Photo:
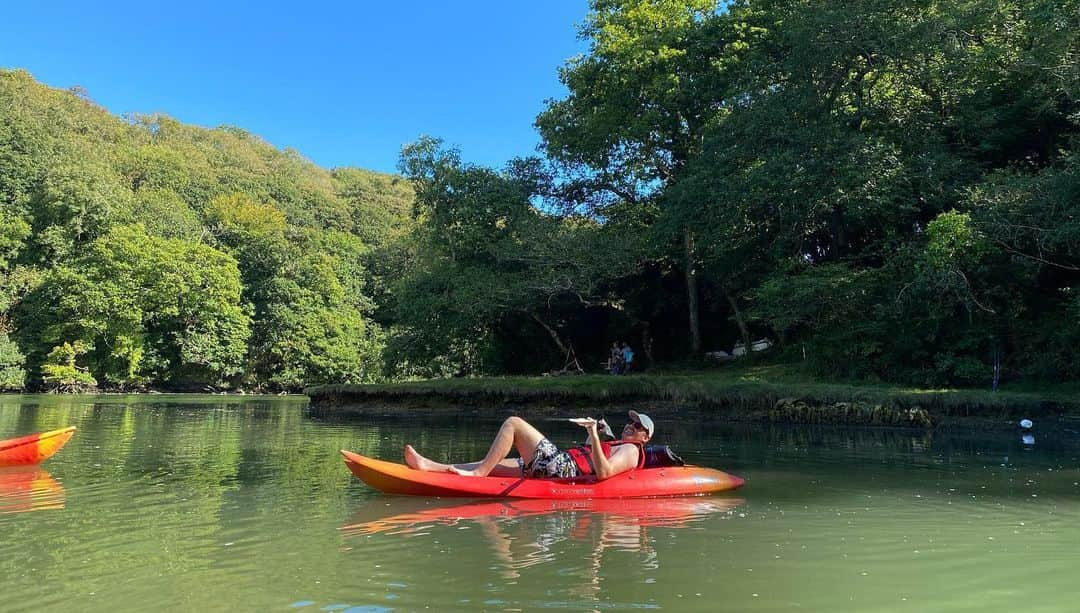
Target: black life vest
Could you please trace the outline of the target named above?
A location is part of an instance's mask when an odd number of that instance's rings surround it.
[[[591,446],[587,445],[580,446],[568,449],[567,452],[576,464],[579,475],[590,475],[595,474],[595,467],[593,466],[592,451]],[[646,455],[643,444],[635,441],[615,441],[613,442],[601,442],[602,450],[606,458],[610,458],[615,447],[628,444],[637,446],[639,450],[637,468],[644,468]]]

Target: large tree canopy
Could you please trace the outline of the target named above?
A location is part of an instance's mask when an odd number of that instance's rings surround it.
[[[206,246],[175,239],[150,238],[141,227],[120,226],[89,244],[75,260],[50,272],[39,287],[24,299],[20,311],[20,330],[29,345],[52,348],[67,343],[80,343],[88,349],[85,363],[96,380],[123,387],[149,382],[181,384],[191,382],[224,383],[241,372],[250,328],[250,319],[240,303],[241,283],[235,259]]]
[[[564,363],[574,344],[565,331],[566,323],[590,309],[611,309],[613,302],[611,282],[635,268],[635,246],[628,235],[589,219],[548,214],[532,205],[536,194],[546,191],[544,175],[533,160],[517,160],[504,173],[462,163],[456,150],[444,148],[438,140],[425,138],[405,148],[400,167],[415,184],[418,255],[410,271],[396,287],[398,333],[391,358],[408,373],[470,372],[505,368],[522,351],[514,344],[521,341],[520,328],[524,326],[550,340],[531,343],[533,364],[547,364],[544,353]]]
[[[695,301],[702,298],[705,322],[715,314],[734,321],[744,342],[753,334],[770,334],[825,373],[938,383],[987,381],[1001,368],[1015,376],[1075,376],[1078,353],[1063,349],[1076,329],[1073,290],[1076,272],[1073,213],[1078,112],[1078,6],[1076,2],[978,0],[946,3],[905,0],[819,5],[796,0],[748,0],[724,4],[686,0],[596,0],[582,32],[591,49],[562,69],[569,96],[552,102],[537,120],[547,153],[570,168],[564,182],[608,220],[635,208],[655,212],[646,222],[655,261],[663,269],[665,249],[683,237],[682,264],[693,336]],[[732,336],[715,325],[702,341],[707,347]]]

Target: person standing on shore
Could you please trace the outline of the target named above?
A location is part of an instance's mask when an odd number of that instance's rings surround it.
[[[621,349],[622,359],[622,373],[625,374],[630,372],[634,357],[634,353],[629,344],[624,342]]]
[[[622,353],[618,340],[613,343],[609,353],[608,369],[610,374],[617,375],[621,373]]]

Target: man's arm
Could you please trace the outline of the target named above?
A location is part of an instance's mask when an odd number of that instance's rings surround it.
[[[629,444],[616,447],[610,459],[605,456],[597,430],[595,426],[589,428],[589,434],[593,464],[597,480],[603,480],[635,468],[638,464],[638,446]]]

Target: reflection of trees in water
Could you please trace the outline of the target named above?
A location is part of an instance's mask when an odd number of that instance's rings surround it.
[[[8,397],[0,398],[0,433],[14,435],[77,424],[78,434],[46,467],[64,487],[68,504],[64,511],[36,513],[27,521],[4,515],[3,541],[20,544],[20,558],[0,562],[0,574],[16,578],[16,565],[31,564],[38,569],[35,582],[69,585],[71,592],[92,592],[101,578],[73,572],[64,556],[76,555],[87,568],[108,569],[109,576],[145,577],[146,569],[162,569],[212,581],[226,568],[238,574],[285,551],[336,551],[341,543],[337,534],[298,529],[296,513],[278,511],[292,504],[343,514],[359,500],[379,500],[379,520],[388,520],[385,505],[346,471],[336,450],[344,448],[387,459],[399,459],[404,442],[411,442],[451,459],[485,451],[498,420],[375,418],[354,422],[315,422],[304,414],[302,400],[244,397]],[[1040,468],[1039,502],[1055,494],[1075,498],[1077,442],[1038,433],[1034,449],[1021,444],[1018,434],[908,431],[888,428],[790,427],[721,423],[674,417],[658,419],[659,442],[669,443],[690,462],[719,467],[749,477],[748,488],[739,491],[756,506],[788,496],[821,501],[889,488],[897,494],[957,491],[954,496],[1032,494],[1023,488],[1035,468]],[[701,520],[626,511],[621,513],[586,507],[563,506],[529,514],[527,507],[481,518],[458,517],[452,521],[475,529],[457,537],[490,548],[500,572],[529,576],[555,566],[574,566],[582,594],[599,598],[602,574],[630,563],[646,570],[663,567],[665,549],[657,528],[692,526]],[[553,421],[543,424],[550,437],[564,443],[580,438],[580,428]],[[209,595],[194,594],[179,583],[164,589],[163,598],[205,603]],[[415,526],[441,526],[440,519],[428,517]],[[824,492],[809,480],[836,485]],[[724,517],[721,509],[702,517]],[[50,527],[63,518],[64,529]]]
[[[847,458],[862,459],[870,455],[876,459],[919,463],[928,459],[937,462],[984,457],[996,458],[1021,452],[1047,461],[1064,456],[1075,456],[1080,450],[1080,441],[1075,437],[1052,433],[1038,436],[1038,446],[1023,445],[1018,432],[951,429],[926,430],[879,427],[850,427],[801,425],[756,425],[715,423],[692,429],[681,429],[677,450],[690,449],[685,453],[692,456],[694,448],[711,449],[729,457],[738,458],[739,463],[789,456],[809,455],[828,456],[834,460]]]
[[[1036,445],[1023,444],[1019,431],[993,431],[954,428],[925,431],[891,428],[726,424],[705,425],[682,441],[677,448],[703,449],[682,454],[690,462],[722,467],[748,479],[747,495],[759,500],[812,499],[819,503],[833,497],[846,498],[854,492],[900,495],[971,495],[1003,498],[1030,495],[1030,483],[1038,483],[1040,500],[1050,496],[1074,497],[1078,473],[1073,459],[1080,455],[1080,439],[1065,434],[1051,433],[1037,436]]]
[[[137,576],[148,568],[168,569],[171,573],[213,573],[225,559],[234,563],[241,546],[223,548],[223,542],[261,543],[260,534],[279,534],[273,545],[261,544],[264,553],[288,541],[296,528],[289,514],[261,513],[258,524],[246,520],[253,491],[262,491],[284,505],[293,500],[321,499],[328,504],[344,504],[343,489],[352,479],[342,465],[336,449],[352,447],[357,438],[353,429],[322,428],[304,417],[302,400],[291,398],[242,398],[234,396],[25,396],[0,398],[0,432],[28,433],[69,425],[79,426],[76,435],[62,451],[45,465],[54,475],[55,487],[41,487],[46,481],[36,480],[34,498],[29,502],[22,486],[0,478],[0,512],[9,506],[38,508],[50,495],[62,505],[66,488],[69,507],[59,514],[41,514],[46,522],[62,518],[62,528],[35,522],[4,523],[5,542],[22,542],[23,559],[8,563],[34,565],[39,581],[65,585],[81,593],[92,593],[100,580],[84,569]],[[160,594],[163,602],[183,603],[196,596],[182,583],[174,583]],[[73,573],[64,555],[77,556],[82,572]],[[0,561],[0,574],[15,576],[15,567]],[[243,559],[258,560],[261,554],[251,551]],[[366,428],[361,436],[378,436]]]
[[[685,442],[690,444],[718,440],[737,450],[777,450],[820,449],[834,451],[849,449],[877,449],[901,451],[921,451],[930,447],[934,436],[932,431],[876,427],[864,427],[860,428],[808,425],[803,426],[728,424],[707,424],[699,429],[700,434],[687,436]]]

